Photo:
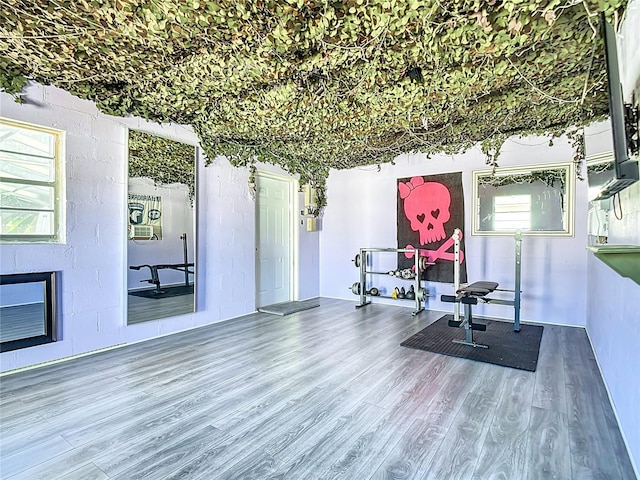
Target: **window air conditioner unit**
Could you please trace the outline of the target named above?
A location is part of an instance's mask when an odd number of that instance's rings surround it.
[[[148,240],[152,239],[153,235],[154,235],[153,226],[147,225],[132,225],[130,233],[130,239],[144,240]]]

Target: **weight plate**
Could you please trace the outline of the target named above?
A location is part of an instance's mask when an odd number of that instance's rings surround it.
[[[420,287],[417,291],[417,299],[421,302],[425,300],[427,295],[426,289],[424,287]]]
[[[351,287],[351,290],[354,295],[359,295],[360,293],[360,284],[359,282],[355,282]]]
[[[421,271],[425,271],[426,270],[428,266],[427,257],[421,257],[419,261],[419,267]]]
[[[410,279],[414,278],[414,275],[412,270],[410,269],[404,269],[401,274],[403,279]]]
[[[353,260],[355,265],[355,266],[359,268],[361,264],[360,262],[361,262],[360,254],[357,254]]]
[[[374,296],[378,296],[380,293],[378,288],[374,287],[369,290],[369,295]]]

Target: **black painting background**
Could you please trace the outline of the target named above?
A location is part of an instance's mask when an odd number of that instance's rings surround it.
[[[411,229],[410,221],[406,218],[404,210],[404,201],[400,196],[398,186],[401,182],[405,183],[410,182],[412,177],[401,178],[397,179],[396,193],[397,197],[397,232],[398,248],[405,248],[409,245],[430,250],[437,250],[439,246],[450,238],[457,227],[463,231],[463,237],[461,241],[461,250],[465,252],[464,209],[464,198],[461,172],[422,176],[425,182],[438,182],[448,188],[451,197],[450,218],[444,225],[445,231],[445,239],[420,246],[420,233]],[[428,267],[421,278],[427,281],[447,283],[454,283],[453,268],[453,261],[438,259],[433,266]],[[411,268],[414,264],[414,259],[405,258],[404,253],[398,253],[398,269]],[[460,283],[467,283],[466,258],[466,251],[465,258],[460,266]],[[453,245],[446,251],[453,252]]]

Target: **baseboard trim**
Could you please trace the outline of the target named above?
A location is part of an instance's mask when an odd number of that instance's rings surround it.
[[[128,345],[128,343],[123,343],[85,352],[43,362],[10,370],[4,372],[0,372],[0,378],[6,376],[34,369],[65,362],[68,361],[116,349]]]
[[[567,327],[586,328],[585,325],[566,324],[555,322],[547,322],[523,319],[521,319],[521,323],[525,324],[540,325],[553,325]],[[385,301],[385,299],[379,299],[371,304],[379,304],[414,309],[415,305],[411,303],[402,304],[396,303],[392,300]],[[474,318],[485,318],[497,320],[501,320],[513,322],[513,317],[478,315],[479,316],[474,315]],[[342,300],[355,303],[359,300],[354,300],[354,298],[350,298],[330,296],[321,296],[318,298],[328,298],[338,300]],[[425,308],[424,312],[440,312],[443,314],[448,314],[452,313],[452,310],[444,310],[428,308]]]

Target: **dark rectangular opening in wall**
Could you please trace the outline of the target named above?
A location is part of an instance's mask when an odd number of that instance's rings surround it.
[[[39,272],[4,275],[0,275],[0,351],[4,352],[49,343],[56,341],[56,272]]]

